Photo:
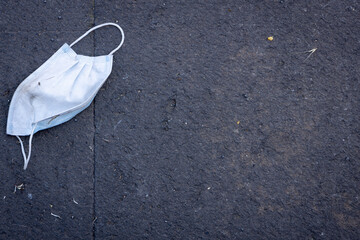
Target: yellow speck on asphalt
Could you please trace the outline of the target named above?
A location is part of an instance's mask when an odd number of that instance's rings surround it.
[[[240,123],[240,121],[237,121],[237,125],[241,124]]]
[[[272,36],[270,36],[266,39],[269,41],[273,41],[274,39],[274,37]]]

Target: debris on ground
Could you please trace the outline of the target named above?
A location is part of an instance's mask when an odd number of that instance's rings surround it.
[[[303,61],[306,61],[317,49],[318,48],[314,48],[308,51],[305,52],[308,53],[309,53],[309,54],[305,60]]]
[[[25,186],[22,182],[21,184],[17,185],[15,185],[14,189],[14,193],[16,193],[16,190],[24,190]]]
[[[61,217],[60,216],[53,213],[51,213],[51,215],[57,218],[61,219]]]

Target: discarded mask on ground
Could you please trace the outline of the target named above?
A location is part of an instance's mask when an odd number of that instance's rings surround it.
[[[112,23],[105,23],[94,27],[80,37],[70,45],[66,43],[43,64],[20,84],[16,90],[11,101],[8,115],[7,128],[7,134],[16,136],[20,141],[22,153],[24,160],[24,169],[27,169],[31,154],[31,146],[33,135],[37,132],[63,123],[71,119],[76,115],[88,107],[103,84],[111,73],[113,61],[113,55],[122,45],[124,41],[124,33],[122,29],[119,25]],[[78,55],[71,47],[78,42],[92,31],[104,26],[112,26],[116,27],[120,30],[122,37],[120,45],[107,55],[99,56],[90,56]],[[23,143],[20,136],[27,136],[30,135],[29,140],[29,149],[26,156]]]

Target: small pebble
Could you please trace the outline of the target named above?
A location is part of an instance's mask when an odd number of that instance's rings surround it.
[[[32,194],[31,193],[27,193],[29,194],[27,195],[30,200],[33,198]]]

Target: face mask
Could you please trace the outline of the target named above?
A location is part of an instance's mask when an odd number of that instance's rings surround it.
[[[104,23],[89,30],[70,45],[65,44],[43,64],[20,84],[16,90],[11,101],[8,115],[7,128],[7,134],[16,136],[20,141],[22,152],[24,159],[24,169],[26,169],[31,155],[31,146],[33,135],[38,131],[56,126],[69,120],[88,107],[103,84],[111,73],[113,60],[113,55],[122,45],[124,41],[124,33],[119,25],[112,23]],[[114,26],[118,28],[122,35],[122,40],[118,47],[107,55],[93,57],[89,56],[78,55],[71,47],[92,31],[103,26]],[[26,136],[30,134],[28,155],[26,155],[20,136]]]

